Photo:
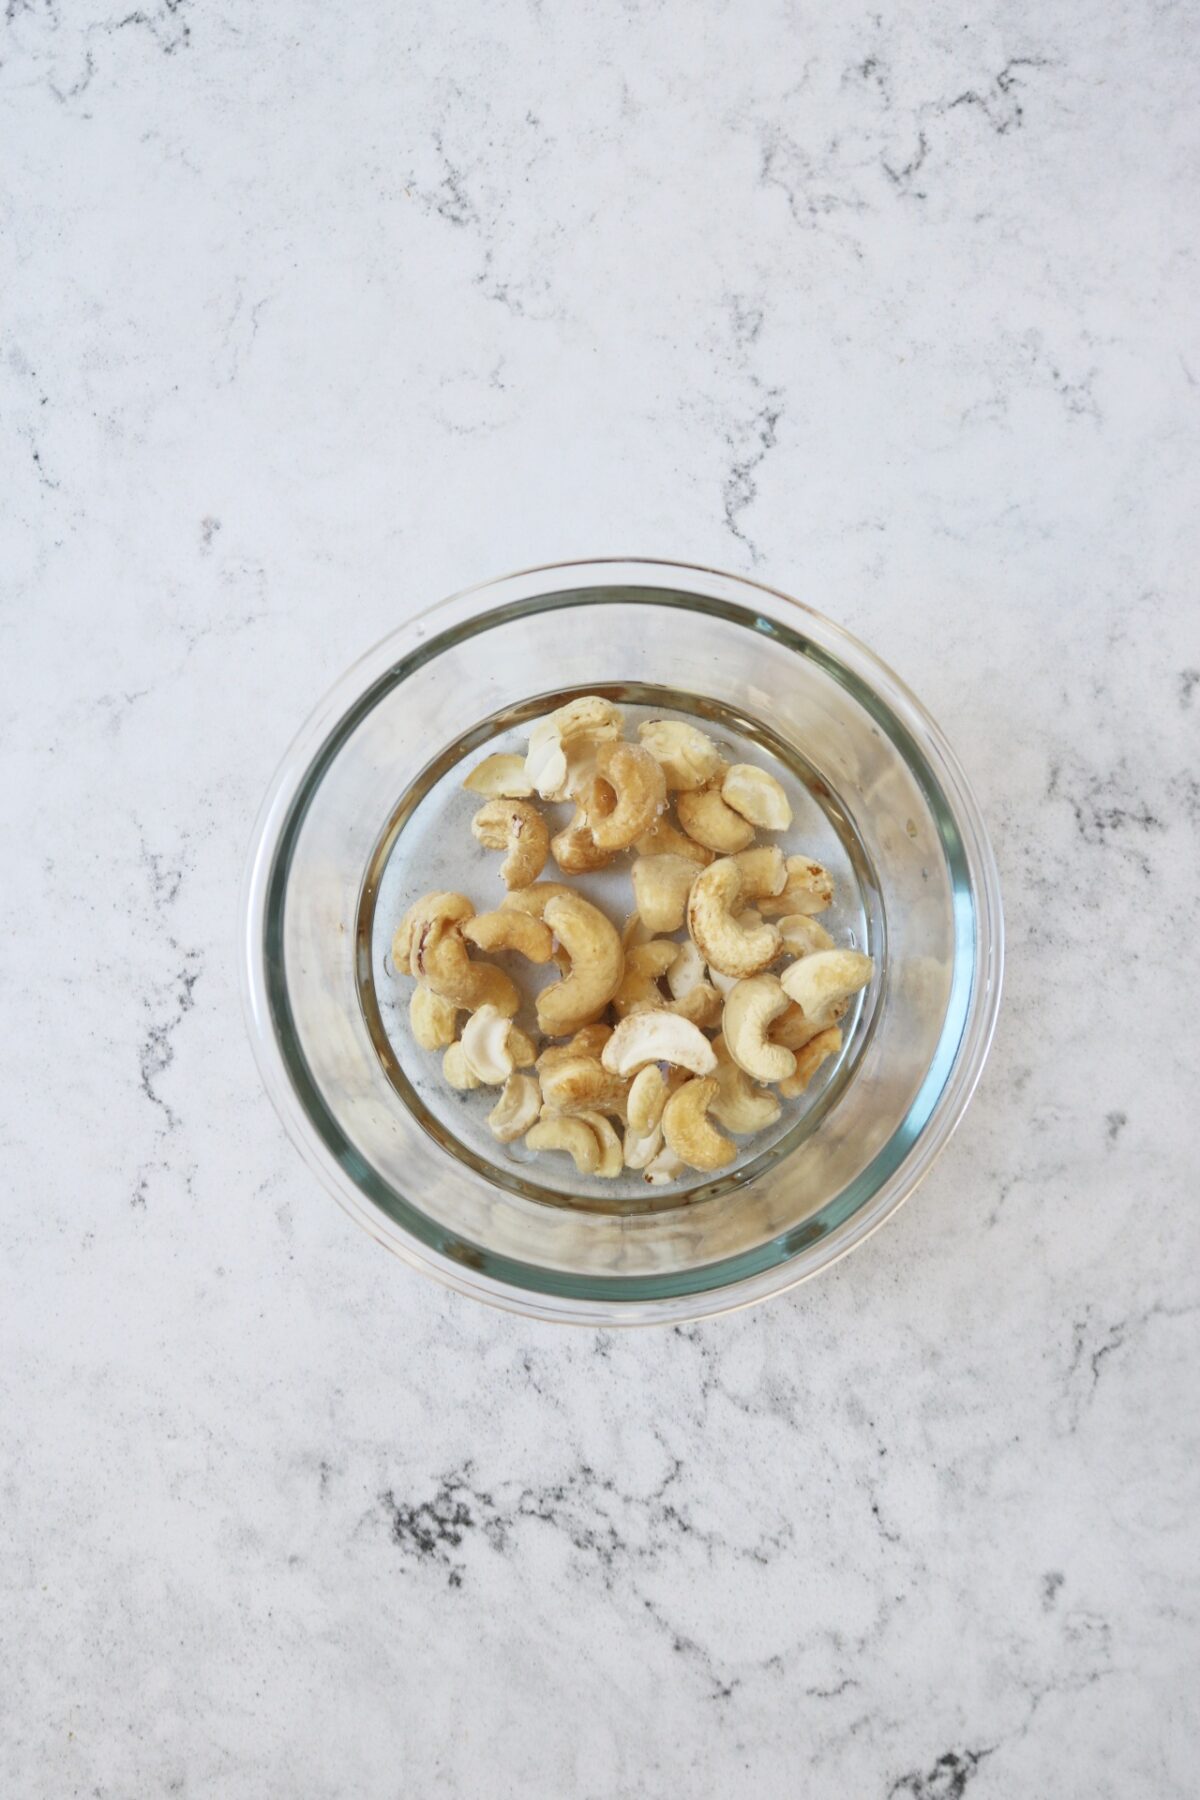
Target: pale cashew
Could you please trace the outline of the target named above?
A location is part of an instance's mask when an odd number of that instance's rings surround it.
[[[502,1085],[514,1070],[514,1058],[510,1047],[511,1021],[492,1006],[486,1004],[475,1012],[465,1027],[460,1042],[467,1063],[473,1074],[486,1085]]]
[[[786,860],[786,882],[782,890],[773,896],[760,896],[759,903],[764,914],[775,916],[798,914],[810,915],[822,912],[833,903],[833,884],[828,872],[818,863],[802,856],[789,856]]]
[[[515,907],[503,907],[497,910],[476,916],[463,924],[461,933],[468,941],[484,952],[513,951],[535,964],[544,964],[550,960],[553,948],[553,937],[548,927],[538,918]]]
[[[442,1068],[444,1078],[451,1087],[463,1091],[470,1091],[484,1085],[471,1067],[461,1042],[457,1042],[447,1048],[443,1057]]]
[[[755,901],[781,893],[786,883],[787,869],[783,851],[776,845],[764,845],[740,852],[734,858],[742,877],[742,896],[745,901]]]
[[[740,979],[755,973],[774,961],[780,951],[780,936],[775,928],[764,923],[745,931],[737,921],[741,894],[741,872],[735,860],[728,858],[717,861],[699,873],[693,884],[688,904],[688,925],[690,934],[711,970]]]
[[[472,834],[486,848],[508,850],[499,872],[508,889],[523,889],[535,881],[545,864],[550,847],[549,832],[545,821],[535,807],[523,800],[492,800],[477,812],[472,821]]]
[[[597,744],[620,735],[622,716],[615,706],[597,696],[582,696],[535,723],[531,729],[525,767],[526,778],[543,798],[556,801],[576,796],[582,782],[591,771]]]
[[[475,912],[472,904],[464,895],[443,891],[434,891],[423,896],[410,907],[394,934],[391,950],[392,961],[397,974],[417,974],[413,956],[422,940],[438,931],[471,918]]]
[[[660,1068],[654,1063],[643,1067],[634,1078],[629,1088],[627,1100],[627,1113],[630,1130],[640,1137],[646,1137],[658,1124],[669,1093],[667,1082]]]
[[[638,913],[648,927],[655,932],[675,931],[683,922],[689,893],[698,871],[696,865],[687,859],[672,855],[657,855],[637,859],[632,866],[631,874]]]
[[[766,771],[748,764],[734,764],[724,772],[721,790],[722,796],[727,804],[755,826],[775,831],[788,829],[792,821],[792,809],[784,789],[777,779]]]
[[[787,1009],[788,999],[778,978],[770,974],[759,974],[739,981],[726,999],[723,1020],[723,1035],[729,1055],[736,1064],[756,1080],[766,1082],[779,1081],[792,1074],[796,1065],[792,1051],[767,1040],[767,1027]]]
[[[567,1114],[594,1111],[624,1116],[628,1098],[628,1082],[610,1073],[596,1057],[568,1055],[564,1060],[538,1064],[545,1110]]]
[[[737,1135],[753,1134],[777,1122],[781,1114],[780,1102],[767,1090],[752,1083],[744,1071],[733,1060],[722,1035],[714,1041],[714,1050],[719,1061],[715,1076],[718,1091],[708,1109],[723,1127]]]
[[[615,852],[599,849],[588,822],[588,815],[582,810],[577,810],[570,823],[550,840],[549,847],[557,866],[565,873],[576,874],[591,872],[609,866]]]
[[[707,1112],[718,1091],[718,1083],[713,1077],[688,1081],[670,1097],[663,1112],[662,1127],[666,1144],[687,1166],[702,1172],[710,1172],[726,1166],[736,1157],[736,1147],[707,1121]]]
[[[671,855],[682,856],[702,867],[713,861],[714,853],[681,831],[666,817],[659,817],[642,836],[637,839],[634,846],[639,856]]]
[[[784,950],[798,959],[821,950],[834,949],[834,940],[829,933],[815,918],[801,914],[790,914],[779,918],[778,925]]]
[[[783,973],[780,979],[787,997],[801,1007],[807,1021],[819,1030],[835,1023],[847,1001],[869,983],[874,967],[872,959],[861,952],[844,950],[820,951],[792,963]]]
[[[796,1053],[796,1068],[793,1074],[780,1083],[779,1091],[784,1098],[793,1098],[805,1091],[813,1076],[826,1060],[840,1051],[842,1044],[842,1032],[836,1027],[826,1027]]]
[[[706,980],[680,998],[669,1003],[667,1010],[705,1029],[713,1027],[721,1022],[724,996]]]
[[[678,945],[671,941],[655,939],[626,950],[624,975],[612,1002],[619,1019],[632,1011],[664,1006],[664,996],[658,983],[674,961],[678,951]]]
[[[526,1145],[533,1150],[559,1150],[571,1155],[580,1174],[596,1174],[601,1158],[601,1148],[598,1136],[586,1120],[557,1114],[542,1116],[527,1132],[524,1140]]]
[[[537,1120],[541,1104],[540,1088],[535,1077],[515,1072],[507,1080],[497,1104],[487,1117],[488,1127],[500,1142],[509,1143],[524,1135]]]
[[[667,984],[673,999],[679,1000],[703,984],[706,977],[706,966],[700,953],[692,941],[688,940],[675,946],[676,954],[666,971]]]
[[[717,775],[723,766],[723,759],[717,745],[699,729],[682,721],[652,720],[641,724],[638,729],[643,744],[662,766],[669,790],[690,790],[700,788]]]
[[[597,753],[598,787],[606,782],[615,795],[615,806],[606,813],[589,805],[588,821],[596,846],[603,850],[615,851],[626,848],[649,829],[665,802],[666,792],[663,770],[647,749],[620,741],[601,743]]]
[[[611,1073],[628,1076],[650,1063],[663,1063],[688,1069],[695,1074],[706,1075],[715,1067],[715,1056],[708,1040],[696,1025],[670,1012],[649,1010],[632,1013],[619,1022],[602,1052],[601,1061]]]
[[[657,1124],[645,1133],[636,1133],[631,1125],[627,1125],[624,1136],[623,1150],[625,1168],[638,1171],[646,1170],[663,1148],[663,1136],[661,1124]]]
[[[554,882],[539,882],[527,887],[508,890],[501,903],[501,910],[517,910],[528,913],[539,919],[543,917],[546,904],[552,899],[572,894],[574,890],[565,884]]]
[[[428,1051],[443,1050],[455,1041],[458,1009],[449,1001],[434,993],[420,982],[411,995],[409,1010],[410,1022],[414,1038],[419,1046]]]
[[[678,1179],[685,1173],[686,1165],[673,1151],[664,1146],[645,1167],[644,1179],[651,1184],[657,1186],[666,1185]]]
[[[679,794],[676,804],[679,820],[685,832],[699,843],[726,857],[743,850],[754,840],[754,827],[738,813],[728,806],[716,786]]]
[[[487,757],[468,774],[462,784],[464,789],[491,798],[528,798],[533,790],[524,772],[524,758],[518,753],[496,753]]]
[[[536,1005],[538,1025],[546,1036],[566,1036],[596,1018],[605,1009],[620,985],[624,966],[624,953],[617,932],[605,915],[577,894],[549,900],[545,909],[545,920],[572,958],[570,973],[538,994]]]
[[[609,1119],[600,1112],[594,1111],[578,1115],[594,1133],[599,1149],[599,1161],[594,1172],[597,1177],[604,1179],[613,1179],[621,1174],[624,1164],[622,1141]]]
[[[783,1046],[797,1054],[816,1038],[825,1027],[809,1022],[800,1006],[790,1002],[787,1009],[771,1026],[768,1034],[769,1042]],[[834,1021],[841,1018],[848,1009],[848,1001],[843,1001],[833,1009],[832,1017]]]

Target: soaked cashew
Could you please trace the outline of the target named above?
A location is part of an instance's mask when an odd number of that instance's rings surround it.
[[[645,1133],[638,1133],[628,1124],[624,1133],[623,1150],[625,1168],[638,1171],[646,1170],[663,1148],[663,1136],[661,1124],[657,1124]]]
[[[550,840],[549,847],[557,866],[565,873],[572,874],[588,873],[606,867],[612,862],[615,852],[601,849],[598,845],[588,822],[588,814],[582,810],[577,810],[570,823]]]
[[[472,831],[478,842],[488,849],[506,849],[507,853],[499,873],[509,889],[523,889],[535,881],[545,864],[550,848],[549,832],[545,821],[535,807],[523,800],[492,800],[477,812],[472,821]]]
[[[470,1065],[461,1042],[457,1042],[448,1047],[443,1057],[442,1065],[443,1077],[451,1087],[461,1091],[470,1091],[479,1087],[483,1084]]]
[[[642,1068],[634,1078],[629,1088],[627,1100],[627,1114],[630,1130],[640,1137],[645,1137],[658,1125],[668,1096],[668,1085],[661,1069],[654,1063]]]
[[[775,895],[760,897],[759,903],[764,914],[775,916],[795,914],[812,915],[824,911],[833,903],[833,881],[822,865],[805,857],[789,856],[786,860],[786,880],[783,889]]]
[[[596,750],[600,742],[620,736],[622,716],[615,706],[597,696],[582,696],[535,723],[531,729],[525,765],[526,778],[543,798],[556,801],[575,797],[593,769]]]
[[[782,1081],[794,1072],[796,1058],[789,1049],[767,1039],[768,1027],[787,1010],[788,998],[778,978],[770,974],[760,974],[738,981],[726,999],[723,1020],[723,1035],[729,1055],[736,1064],[756,1080],[765,1082]]]
[[[457,1007],[419,982],[410,998],[409,1015],[414,1038],[420,1047],[428,1051],[443,1050],[453,1043],[457,1034]]]
[[[717,1090],[709,1109],[718,1122],[736,1135],[749,1135],[764,1129],[777,1122],[781,1114],[780,1104],[774,1095],[753,1083],[737,1063],[733,1061],[723,1037],[719,1036],[713,1043],[718,1062],[714,1078],[717,1083]]]
[[[740,852],[732,859],[737,863],[742,879],[742,899],[751,902],[780,894],[786,884],[787,872],[783,851],[776,845],[764,845]]]
[[[783,989],[789,999],[801,1007],[807,1021],[819,1030],[836,1023],[850,998],[869,984],[874,968],[872,959],[859,951],[830,950],[815,953],[789,965],[780,978]]]
[[[599,1160],[594,1172],[597,1177],[604,1179],[614,1179],[621,1174],[624,1164],[622,1141],[609,1119],[600,1112],[594,1111],[578,1115],[594,1133],[599,1149]]]
[[[707,1118],[708,1109],[718,1092],[717,1079],[709,1077],[687,1082],[670,1097],[663,1112],[662,1127],[666,1146],[689,1167],[702,1172],[711,1172],[728,1165],[736,1156],[736,1146],[717,1131]]]
[[[796,1053],[796,1068],[793,1074],[779,1084],[779,1093],[786,1098],[793,1098],[805,1091],[813,1076],[826,1060],[839,1052],[842,1046],[842,1032],[836,1027],[826,1027]]]
[[[641,918],[636,911],[627,917],[621,933],[622,946],[627,952],[632,947],[651,941],[654,934]]]
[[[649,829],[665,802],[666,790],[663,770],[648,750],[617,740],[601,744],[597,753],[597,766],[601,780],[608,783],[615,796],[615,805],[606,816],[589,807],[588,821],[596,846],[603,850],[615,851],[626,848]]]
[[[652,720],[639,725],[639,736],[643,744],[662,766],[668,790],[690,790],[702,787],[716,776],[723,766],[723,758],[716,744],[696,727],[681,721],[667,720]]]
[[[548,927],[537,917],[513,907],[503,907],[494,911],[478,915],[462,924],[462,935],[471,943],[484,952],[513,951],[535,964],[544,964],[550,960],[553,947],[553,937]]]
[[[735,860],[728,858],[719,860],[700,872],[693,883],[688,904],[688,925],[690,934],[711,970],[740,979],[755,973],[774,961],[780,951],[780,935],[776,928],[764,923],[747,930],[738,922],[741,894],[741,873]]]
[[[511,1021],[493,1006],[485,1004],[474,1013],[464,1028],[460,1043],[467,1064],[473,1074],[486,1085],[502,1085],[514,1070],[514,1060],[510,1046]]]
[[[815,918],[801,914],[791,914],[779,918],[777,927],[781,936],[783,949],[794,957],[799,958],[821,951],[834,948],[834,940],[829,933]]]
[[[490,964],[472,962],[458,926],[442,926],[431,932],[422,932],[413,944],[413,972],[435,993],[459,1008],[473,1013],[482,1006],[491,1005],[510,1018],[520,1007],[520,995],[515,985],[503,971]]]
[[[689,893],[698,872],[695,864],[688,859],[672,855],[657,855],[640,858],[634,862],[631,873],[637,910],[641,918],[650,929],[657,932],[675,931],[683,922]]]
[[[554,898],[546,904],[544,919],[571,956],[571,970],[563,979],[544,989],[537,997],[536,1008],[539,1027],[546,1036],[566,1036],[595,1019],[605,1008],[620,986],[624,965],[624,953],[617,932],[605,915],[577,894]]]
[[[726,770],[722,781],[721,794],[726,803],[754,826],[775,831],[787,829],[792,822],[792,809],[784,789],[777,779],[766,771],[748,764],[734,764]]]
[[[636,840],[634,847],[639,856],[672,855],[684,857],[702,867],[713,861],[714,853],[681,831],[667,817],[659,817],[642,836]]]
[[[501,901],[501,910],[519,910],[539,919],[543,918],[545,906],[550,899],[572,895],[575,891],[565,884],[554,882],[539,882],[527,887],[509,890]]]
[[[823,1026],[811,1023],[806,1017],[802,1008],[790,1001],[787,1010],[771,1025],[768,1034],[769,1042],[781,1045],[798,1054],[822,1032]],[[833,1020],[840,1019],[848,1009],[848,1001],[843,1001],[833,1009]]]
[[[626,950],[625,968],[621,983],[612,1000],[619,1019],[634,1011],[664,1006],[664,996],[658,984],[676,958],[679,947],[673,941],[656,939]]]
[[[464,789],[491,798],[527,798],[534,792],[524,772],[524,759],[520,754],[496,753],[487,757],[470,772],[462,783]]]
[[[418,974],[414,959],[419,944],[426,938],[440,930],[471,918],[475,912],[472,904],[464,895],[443,891],[433,891],[423,896],[408,909],[394,935],[391,948],[393,966],[399,974]]]
[[[704,983],[706,976],[706,966],[700,953],[692,941],[688,940],[674,947],[676,954],[666,970],[667,984],[673,999],[679,1000]]]
[[[644,1178],[648,1183],[658,1186],[666,1185],[678,1179],[685,1173],[686,1165],[672,1150],[665,1146],[645,1167]]]
[[[569,1055],[562,1060],[538,1064],[545,1110],[570,1114],[591,1111],[615,1114],[624,1118],[628,1099],[628,1082],[608,1071],[595,1056]]]
[[[572,1036],[568,1048],[577,1054],[599,1057],[604,1047],[613,1034],[611,1027],[602,1022],[594,1022],[583,1027]]]
[[[709,981],[704,981],[677,1000],[670,1002],[667,1010],[705,1029],[709,1029],[719,1024],[722,1016],[724,997]]]
[[[708,1040],[696,1025],[670,1012],[649,1010],[632,1013],[618,1023],[601,1056],[604,1067],[618,1075],[631,1075],[649,1063],[661,1063],[688,1069],[695,1074],[706,1075],[715,1068],[715,1055]]]
[[[679,821],[686,833],[704,846],[724,856],[742,851],[752,843],[755,833],[752,825],[727,804],[716,786],[679,794],[676,804]]]
[[[524,1141],[529,1148],[535,1150],[559,1150],[571,1155],[580,1174],[596,1174],[601,1160],[601,1147],[597,1134],[586,1120],[565,1115],[552,1114],[541,1117],[527,1132]]]
[[[523,1136],[537,1120],[541,1104],[540,1088],[535,1077],[515,1072],[507,1080],[497,1104],[487,1116],[488,1127],[500,1142],[509,1143]]]

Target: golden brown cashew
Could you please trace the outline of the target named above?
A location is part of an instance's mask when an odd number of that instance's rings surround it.
[[[848,1000],[870,982],[874,967],[872,959],[859,951],[830,950],[815,953],[791,964],[779,979],[788,998],[801,1007],[806,1019],[819,1030],[835,1023]]]
[[[589,807],[588,820],[595,843],[601,850],[616,851],[626,848],[649,829],[665,802],[666,792],[663,770],[648,750],[620,741],[610,741],[600,745],[597,754],[597,765],[601,781],[608,784],[615,796],[615,806],[606,814]]]
[[[708,1108],[717,1095],[718,1082],[709,1077],[686,1082],[667,1102],[662,1119],[662,1128],[667,1147],[689,1167],[704,1172],[710,1172],[726,1166],[736,1158],[736,1148],[730,1140],[721,1136],[706,1118]]]
[[[657,1064],[650,1064],[643,1067],[633,1079],[628,1091],[627,1112],[629,1127],[636,1137],[645,1138],[659,1123],[668,1095],[666,1079]]]
[[[524,773],[524,759],[520,754],[496,753],[487,757],[468,774],[462,784],[464,789],[491,798],[527,798],[534,792]]]
[[[539,1119],[527,1132],[524,1141],[529,1148],[535,1150],[559,1150],[571,1155],[580,1174],[596,1174],[601,1160],[601,1148],[598,1136],[586,1120],[562,1115],[546,1115]]]
[[[549,832],[545,821],[535,807],[523,800],[493,800],[478,811],[472,821],[472,834],[486,848],[508,850],[499,873],[509,889],[523,889],[534,882],[544,866],[549,852]]]
[[[558,866],[564,873],[575,874],[591,872],[608,866],[613,859],[615,852],[599,849],[588,822],[588,814],[578,809],[570,822],[550,840],[549,848]]]
[[[515,985],[503,971],[490,964],[472,962],[459,928],[455,926],[437,928],[432,934],[423,932],[415,941],[413,953],[413,971],[430,989],[460,1009],[474,1012],[484,1005],[491,1005],[508,1017],[515,1015],[520,1005],[520,995]]]
[[[727,804],[716,786],[679,794],[676,804],[679,820],[685,832],[701,844],[725,857],[743,851],[754,839],[754,827]]]
[[[698,874],[693,884],[688,903],[688,923],[690,934],[711,970],[740,979],[755,973],[774,961],[780,950],[780,935],[775,927],[765,923],[746,931],[737,921],[741,895],[741,872],[735,859],[727,858],[717,861]]]
[[[552,933],[540,919],[515,907],[506,906],[494,911],[478,915],[462,924],[462,934],[468,941],[484,952],[513,951],[534,964],[545,964],[550,960],[553,947]]]
[[[796,1071],[779,1085],[780,1094],[786,1098],[793,1098],[805,1091],[813,1076],[826,1060],[840,1051],[842,1044],[842,1032],[836,1027],[827,1027],[814,1037],[796,1053]]]
[[[457,1007],[418,982],[410,999],[409,1014],[414,1039],[421,1048],[430,1051],[443,1050],[453,1043],[457,1034]]]
[[[544,919],[571,956],[570,974],[540,992],[536,1004],[539,1028],[548,1036],[566,1036],[602,1014],[620,985],[624,966],[624,954],[618,934],[604,914],[580,896],[573,894],[549,900],[545,908]]]
[[[710,1043],[697,1026],[669,1011],[646,1010],[632,1013],[619,1022],[601,1055],[603,1066],[614,1074],[630,1075],[651,1062],[685,1068],[696,1074],[708,1074],[715,1068],[716,1060]]]
[[[766,771],[748,764],[734,764],[725,771],[721,789],[722,796],[726,803],[754,826],[775,831],[788,829],[792,821],[792,809],[784,789],[777,779]]]
[[[545,1110],[571,1115],[589,1111],[625,1116],[628,1096],[628,1082],[605,1069],[600,1061],[593,1056],[568,1056],[561,1061],[538,1064]]]
[[[771,916],[794,914],[812,915],[825,911],[833,902],[833,884],[828,872],[818,863],[802,856],[789,856],[786,860],[786,880],[784,888],[778,894],[760,896],[759,904],[764,914]]]
[[[723,759],[717,745],[699,729],[682,721],[668,720],[650,720],[639,726],[639,736],[643,744],[662,766],[668,790],[693,790],[701,787],[718,775],[723,766]]]
[[[791,1051],[767,1039],[768,1026],[787,1010],[788,999],[778,978],[770,974],[760,974],[738,981],[726,999],[723,1020],[723,1035],[729,1055],[736,1064],[756,1080],[766,1082],[783,1080],[794,1072],[795,1058]]]
[[[668,932],[677,929],[683,922],[689,892],[698,872],[695,864],[685,858],[669,855],[641,857],[633,863],[631,874],[637,911],[647,926],[655,932]]]
[[[574,890],[565,884],[554,882],[539,882],[525,888],[508,890],[501,902],[501,910],[519,910],[539,919],[543,918],[545,905],[552,899],[573,894]]]
[[[396,930],[391,947],[392,962],[397,974],[417,974],[413,958],[420,941],[437,931],[471,918],[474,912],[473,904],[463,895],[444,891],[434,891],[423,896],[410,907]]]
[[[713,1041],[718,1063],[714,1078],[717,1083],[717,1092],[709,1109],[720,1124],[736,1135],[753,1134],[775,1123],[781,1115],[781,1107],[776,1097],[765,1089],[752,1083],[744,1071],[733,1060],[722,1036]]]
[[[488,1127],[500,1142],[509,1143],[523,1136],[537,1120],[541,1104],[540,1090],[536,1078],[525,1074],[513,1073],[507,1080],[499,1100],[487,1118]]]
[[[787,1009],[771,1026],[768,1033],[769,1040],[798,1054],[818,1036],[825,1027],[809,1022],[800,1006],[789,1001]],[[842,1001],[833,1011],[834,1020],[840,1019],[848,1009],[848,1001]]]
[[[701,867],[705,866],[713,860],[714,853],[698,843],[676,827],[670,820],[664,816],[658,818],[643,835],[636,840],[634,848],[640,857],[649,857],[659,855],[681,856]]]
[[[633,946],[626,951],[624,975],[613,999],[614,1010],[620,1018],[633,1011],[664,1006],[665,998],[658,983],[676,958],[679,946],[672,941],[654,939],[647,943]]]
[[[787,871],[783,851],[776,845],[764,845],[740,852],[732,859],[737,863],[742,879],[742,897],[744,902],[752,902],[781,893],[786,883]]]

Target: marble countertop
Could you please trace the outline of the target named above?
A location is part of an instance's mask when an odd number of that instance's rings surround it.
[[[0,21],[4,302],[0,343],[3,791],[3,1205],[0,1789],[15,1797],[553,1800],[988,1799],[1193,1795],[1199,1743],[1197,1485],[1200,687],[1195,14],[1163,3],[855,6],[486,0],[443,7],[10,0]],[[239,1016],[236,893],[256,806],[286,741],[335,674],[415,607],[525,563],[611,553],[662,555],[750,572],[805,596],[870,642],[918,691],[959,750],[990,820],[1005,885],[1010,954],[1005,1014],[974,1108],[919,1197],[833,1274],[757,1311],[673,1333],[572,1333],[489,1312],[420,1281],[358,1233],[299,1163],[262,1095]]]

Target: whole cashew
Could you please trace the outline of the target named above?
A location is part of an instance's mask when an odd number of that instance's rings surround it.
[[[476,1010],[465,1027],[461,1039],[461,1047],[471,1072],[486,1085],[501,1085],[513,1071],[516,1060],[513,1039],[518,1039],[516,1049],[522,1052],[522,1061],[532,1061],[533,1045],[524,1033],[513,1027],[510,1020],[490,1004]]]
[[[759,902],[763,913],[772,916],[795,914],[813,915],[824,911],[833,903],[833,882],[827,871],[820,864],[802,856],[789,856],[786,860],[786,883],[778,894],[761,896]]]
[[[546,1036],[567,1036],[602,1013],[620,986],[624,965],[624,954],[618,933],[602,912],[581,897],[573,894],[552,899],[545,907],[544,919],[571,956],[571,971],[563,979],[542,990],[536,999],[538,1025]]]
[[[724,772],[721,791],[726,804],[739,813],[754,826],[777,831],[787,829],[792,821],[792,809],[784,789],[777,779],[766,771],[748,764],[734,764]]]
[[[716,786],[679,794],[676,804],[679,820],[685,832],[706,847],[726,857],[743,850],[754,840],[754,827],[726,803]]]
[[[615,806],[605,816],[589,808],[588,821],[595,844],[601,850],[615,851],[626,848],[649,829],[665,802],[666,790],[663,771],[653,756],[644,748],[620,741],[601,743],[597,755],[599,777],[610,786],[615,795]]]
[[[535,807],[523,800],[493,800],[478,811],[472,821],[472,833],[485,848],[508,850],[499,873],[509,889],[524,888],[535,881],[545,864],[550,847],[549,832],[545,821]]]
[[[624,1117],[628,1100],[628,1082],[606,1070],[597,1058],[580,1054],[539,1067],[544,1104],[547,1112],[574,1114],[592,1111]]]
[[[778,978],[770,974],[760,974],[738,981],[726,999],[723,1020],[723,1035],[729,1055],[738,1066],[758,1081],[771,1082],[784,1079],[794,1072],[795,1058],[791,1051],[767,1039],[768,1026],[787,1009],[788,999]]]
[[[736,1148],[730,1140],[720,1135],[707,1119],[707,1112],[718,1091],[718,1083],[713,1077],[688,1081],[670,1097],[663,1112],[662,1127],[667,1147],[688,1166],[702,1172],[714,1171],[728,1165],[736,1156]]]
[[[550,840],[549,847],[555,861],[564,873],[575,874],[591,872],[609,866],[615,852],[599,848],[588,821],[588,814],[580,808],[568,824]]]
[[[801,1007],[807,1021],[819,1030],[835,1023],[841,1015],[837,1010],[870,982],[874,966],[872,959],[861,952],[844,950],[820,951],[792,963],[783,973],[780,979],[787,997]]]
[[[651,857],[640,857],[633,864],[631,873],[637,910],[646,925],[654,932],[667,932],[675,930],[683,923],[688,896],[698,872],[695,864],[687,859],[671,855],[656,855]]]
[[[723,766],[723,759],[717,745],[695,726],[676,720],[651,720],[639,725],[639,736],[643,744],[662,766],[668,790],[692,790],[702,787],[719,773]]]
[[[455,1041],[458,1009],[449,1001],[434,993],[422,983],[418,983],[411,996],[409,1010],[410,1022],[414,1038],[419,1046],[428,1051],[443,1050]]]
[[[500,1142],[509,1143],[523,1136],[537,1120],[541,1104],[540,1090],[536,1078],[525,1074],[513,1073],[507,1080],[499,1100],[487,1118],[488,1127]]]
[[[578,1115],[594,1133],[599,1149],[599,1160],[594,1174],[603,1179],[613,1179],[621,1174],[624,1164],[622,1141],[608,1118],[597,1110]]]
[[[664,997],[658,983],[676,959],[679,946],[670,940],[654,939],[626,950],[624,975],[613,999],[614,1008],[619,1018],[633,1011],[664,1006]]]
[[[715,854],[678,829],[670,820],[664,816],[656,819],[646,832],[637,839],[634,846],[639,856],[646,857],[661,855],[681,856],[701,867],[705,866],[713,860]]]
[[[646,1137],[659,1123],[668,1095],[667,1081],[658,1065],[651,1064],[643,1067],[634,1078],[628,1091],[627,1110],[629,1128],[637,1137]]]
[[[741,895],[741,873],[735,860],[726,857],[697,874],[688,901],[688,925],[691,936],[711,969],[739,979],[755,973],[770,964],[780,952],[780,936],[776,928],[765,923],[746,931],[737,921]]]
[[[563,1115],[547,1115],[540,1118],[526,1133],[525,1144],[532,1150],[559,1150],[571,1155],[580,1174],[596,1174],[601,1160],[601,1146],[597,1135],[587,1120]]]
[[[754,1085],[743,1070],[733,1061],[723,1037],[718,1037],[713,1044],[719,1062],[714,1077],[717,1083],[717,1091],[709,1109],[720,1124],[736,1135],[753,1134],[775,1123],[781,1115],[781,1107],[776,1097],[764,1088]]]
[[[478,915],[462,924],[462,934],[468,941],[484,952],[513,951],[535,964],[545,964],[551,959],[554,937],[542,920],[515,907],[503,907],[494,911]]]
[[[650,1063],[666,1064],[687,1069],[696,1074],[708,1074],[716,1067],[716,1059],[709,1041],[696,1025],[666,1010],[644,1010],[630,1014],[619,1022],[601,1054],[603,1066],[615,1075],[630,1075]]]
[[[437,930],[465,921],[474,915],[473,904],[464,895],[443,891],[434,891],[423,896],[410,907],[395,932],[391,948],[392,963],[397,973],[415,975],[414,955],[419,942]]]
[[[786,1098],[792,1098],[805,1091],[813,1076],[826,1060],[840,1051],[842,1044],[842,1032],[836,1027],[828,1027],[820,1032],[796,1053],[796,1068],[793,1074],[779,1084],[779,1093]]]
[[[458,1008],[473,1012],[485,1005],[491,1005],[510,1018],[520,1007],[520,994],[511,979],[494,965],[472,962],[458,926],[439,923],[434,929],[421,931],[414,941],[412,957],[413,972],[434,992]]]
[[[527,798],[534,792],[524,773],[524,759],[520,754],[496,753],[487,757],[470,772],[463,781],[463,788],[490,798]]]

